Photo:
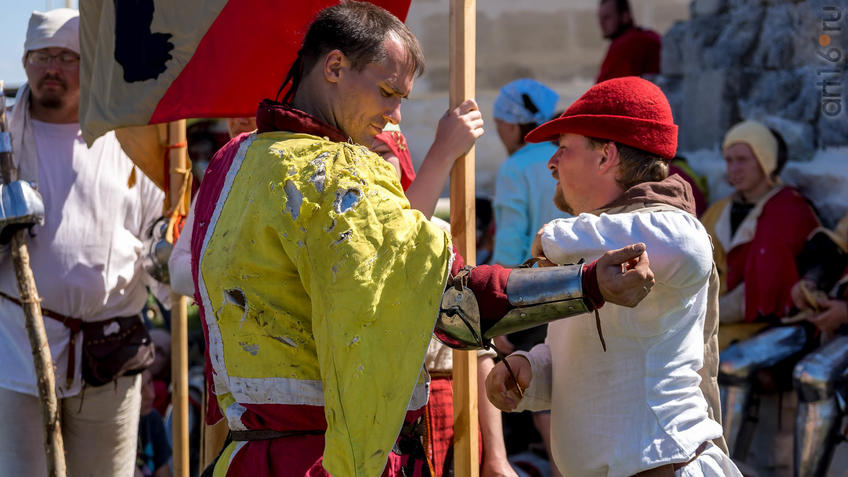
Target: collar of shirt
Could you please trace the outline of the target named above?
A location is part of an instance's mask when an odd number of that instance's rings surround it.
[[[310,134],[321,137],[326,137],[335,142],[346,142],[349,138],[336,128],[305,112],[286,104],[276,102],[266,98],[260,104],[257,111],[257,127],[259,133],[274,131],[287,131]]]

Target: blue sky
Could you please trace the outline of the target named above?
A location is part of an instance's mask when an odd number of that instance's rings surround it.
[[[66,6],[66,0],[10,0],[4,2],[2,15],[0,15],[0,52],[0,80],[4,80],[9,86],[17,86],[26,81],[26,77],[21,61],[27,25],[32,11],[36,10],[43,11]],[[70,0],[71,8],[76,8],[78,4],[77,0]]]

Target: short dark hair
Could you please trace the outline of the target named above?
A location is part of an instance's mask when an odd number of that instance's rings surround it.
[[[619,15],[626,13],[630,13],[631,11],[629,0],[600,0],[600,6],[607,2],[614,1],[616,6],[616,10]]]
[[[668,161],[657,155],[613,141],[588,137],[590,147],[596,149],[610,142],[614,143],[618,151],[620,160],[619,175],[616,180],[621,187],[626,190],[640,183],[661,181],[667,178],[669,172]]]
[[[311,24],[304,38],[302,46],[278,93],[277,98],[289,83],[291,84],[283,99],[284,104],[290,102],[296,92],[303,74],[311,71],[320,59],[330,51],[338,49],[350,60],[355,71],[362,71],[368,64],[382,62],[386,57],[384,42],[389,35],[394,35],[406,49],[411,70],[420,76],[424,70],[424,56],[418,41],[405,24],[387,10],[366,1],[343,0],[338,4],[321,10]]]

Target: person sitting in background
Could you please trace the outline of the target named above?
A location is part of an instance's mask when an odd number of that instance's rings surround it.
[[[808,348],[810,335],[804,326],[767,328],[789,314],[792,308],[791,289],[800,276],[796,261],[808,236],[819,224],[816,214],[805,198],[794,188],[783,185],[778,178],[780,158],[786,154],[775,134],[757,121],[744,121],[729,129],[723,143],[728,179],[735,191],[732,195],[716,203],[704,214],[702,221],[712,237],[715,261],[721,281],[719,342],[722,349],[719,372],[724,433],[732,456],[745,461],[752,429],[745,420],[745,415],[756,415],[756,400],[751,396],[789,388],[789,373],[778,370],[768,375],[777,379],[760,382],[756,378],[760,370],[792,365]]]
[[[759,122],[749,120],[737,124],[728,131],[722,144],[729,182],[736,192],[712,205],[703,216],[702,221],[713,239],[714,256],[722,284],[720,307],[722,324],[735,323],[762,323],[754,326],[757,330],[767,323],[787,315],[792,305],[790,290],[799,277],[795,262],[807,237],[820,224],[815,211],[797,189],[783,184],[778,177],[779,142],[774,133]],[[720,339],[724,348],[732,339],[722,331]]]

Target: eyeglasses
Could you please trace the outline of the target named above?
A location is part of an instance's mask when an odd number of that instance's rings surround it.
[[[38,67],[46,67],[50,64],[51,60],[56,60],[56,65],[64,69],[71,69],[79,67],[80,57],[73,53],[66,52],[56,55],[52,55],[38,51],[32,52],[27,57],[27,65]]]

